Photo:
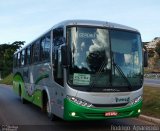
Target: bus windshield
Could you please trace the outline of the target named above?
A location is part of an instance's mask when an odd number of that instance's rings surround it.
[[[68,27],[67,30],[67,40],[71,50],[71,65],[69,68],[68,80],[68,84],[73,88],[83,91],[97,91],[101,92],[105,91],[114,92],[123,91],[136,90],[142,86],[143,73],[142,66],[142,48],[141,41],[139,33],[119,30],[93,27]]]

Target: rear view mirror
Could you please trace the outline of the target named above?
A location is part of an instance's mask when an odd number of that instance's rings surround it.
[[[144,64],[143,62],[145,68],[146,67],[148,66],[148,53],[146,49],[144,52],[143,60]]]
[[[63,66],[66,67],[68,66],[68,55],[67,46],[66,45],[61,47],[61,51],[62,63]]]

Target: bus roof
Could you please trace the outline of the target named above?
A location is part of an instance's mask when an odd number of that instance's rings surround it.
[[[64,26],[75,25],[82,25],[86,26],[84,25],[89,26],[93,26],[106,27],[111,28],[122,29],[132,31],[139,32],[137,29],[127,26],[115,23],[104,21],[90,20],[67,20],[63,21],[58,24],[52,27],[54,28],[59,26],[63,26],[66,27]]]
[[[116,29],[129,30],[127,31],[139,32],[137,29],[127,26],[115,23],[105,21],[89,20],[66,20],[64,21],[63,21],[55,25],[47,31],[32,41],[20,49],[15,52],[14,54],[18,53],[19,52],[23,49],[27,47],[27,46],[31,44],[38,39],[43,36],[48,32],[51,31],[51,30],[56,28],[59,27],[73,26],[76,25],[74,26],[78,25],[81,26],[79,25],[86,26],[92,26],[103,27]]]

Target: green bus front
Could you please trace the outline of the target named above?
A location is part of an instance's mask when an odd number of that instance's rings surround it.
[[[143,84],[143,70],[142,49],[141,38],[139,33],[135,31],[129,30],[97,27],[83,26],[68,26],[66,30],[67,34],[67,46],[68,54],[66,59],[69,61],[68,65],[65,69],[66,80],[65,87],[66,93],[66,97],[64,100],[64,111],[63,115],[65,120],[93,120],[108,119],[117,118],[136,117],[140,115],[141,111],[142,104]]]

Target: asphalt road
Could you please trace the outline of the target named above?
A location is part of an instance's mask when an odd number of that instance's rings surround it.
[[[145,78],[144,81],[144,85],[146,85],[154,87],[160,87],[160,79],[149,79]]]
[[[0,85],[0,131],[2,130],[9,129],[15,129],[19,131],[52,131],[67,131],[65,130],[72,131],[82,131],[80,130],[87,131],[101,131],[114,130],[120,128],[123,130],[128,130],[145,127],[149,127],[153,128],[153,126],[156,126],[156,130],[160,128],[159,126],[157,129],[157,126],[152,123],[144,121],[140,119],[136,118],[118,119],[113,120],[93,121],[84,121],[68,122],[61,120],[55,121],[53,122],[48,119],[45,113],[41,112],[41,110],[37,107],[30,103],[26,104],[22,104],[19,98],[12,90],[10,86],[2,85]]]

